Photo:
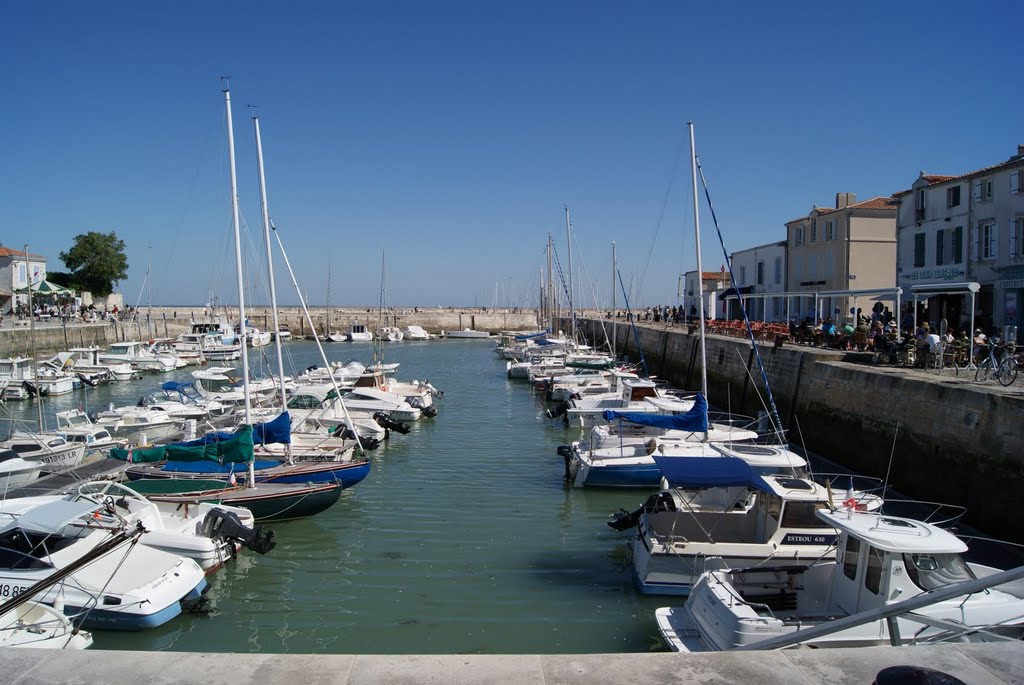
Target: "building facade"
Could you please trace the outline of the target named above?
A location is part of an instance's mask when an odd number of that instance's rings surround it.
[[[728,271],[723,267],[719,272],[703,272],[704,313],[707,318],[726,318],[728,302],[722,299],[721,295],[732,286]],[[684,276],[685,287],[682,299],[682,303],[686,317],[690,318],[698,316],[700,309],[700,288],[697,278],[697,270],[687,272]]]
[[[20,304],[28,302],[28,295],[16,291],[28,288],[29,283],[36,284],[46,279],[47,275],[46,269],[47,261],[46,257],[0,246],[0,313],[8,315]]]
[[[988,330],[1021,325],[1020,305],[1024,296],[1024,160],[1024,146],[1018,146],[1017,153],[1004,162],[957,176],[940,176],[921,174],[910,189],[893,195],[899,202],[898,227],[898,284],[907,291],[915,284],[936,284],[974,281],[982,285],[976,300],[975,326]],[[936,324],[943,319],[958,329],[969,326],[970,305],[966,295],[955,293],[934,295],[919,305],[918,318]]]
[[[852,193],[837,193],[835,208],[814,207],[807,216],[787,222],[787,292],[797,294],[790,299],[791,318],[818,320],[831,318],[835,321],[853,321],[854,303],[867,316],[873,306],[868,301],[845,295],[828,295],[816,299],[815,293],[856,290],[895,289],[896,261],[897,257],[896,230],[897,201],[890,197],[876,197],[858,203]]]
[[[751,320],[776,322],[786,320],[786,312],[785,299],[782,295],[786,287],[786,241],[779,241],[735,252],[730,257],[733,275],[736,281],[734,289],[739,295],[753,295],[743,300],[747,315]],[[738,299],[726,298],[728,318],[738,319],[742,318]],[[779,293],[774,298],[771,293]]]

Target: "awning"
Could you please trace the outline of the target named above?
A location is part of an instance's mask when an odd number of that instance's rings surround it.
[[[44,295],[54,295],[71,294],[75,291],[45,280],[31,285],[31,292]],[[16,289],[16,293],[28,293],[28,288]]]
[[[719,299],[730,298],[735,298],[741,295],[747,295],[753,293],[754,286],[744,286],[728,288],[719,294]]]
[[[654,455],[654,460],[665,477],[673,487],[750,487],[766,492],[771,492],[771,488],[759,475],[755,474],[748,463],[741,459],[733,457],[675,457]]]
[[[999,277],[995,283],[995,288],[1008,289],[1019,289],[1024,288],[1024,267],[1014,267],[1001,272]]]

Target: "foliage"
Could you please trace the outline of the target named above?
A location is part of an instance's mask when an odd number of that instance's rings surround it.
[[[128,266],[124,241],[117,238],[116,233],[112,231],[108,234],[92,231],[76,236],[74,244],[68,252],[61,252],[59,256],[71,273],[71,279],[80,287],[91,292],[94,296],[104,297],[112,293],[115,283],[126,278]]]
[[[46,276],[46,280],[54,284],[75,290],[81,289],[74,280],[73,275],[67,272],[47,271]]]

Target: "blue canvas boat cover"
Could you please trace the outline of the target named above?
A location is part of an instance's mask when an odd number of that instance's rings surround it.
[[[607,410],[603,412],[604,420],[611,421],[620,419],[636,424],[668,429],[704,432],[708,430],[708,403],[702,394],[698,393],[695,397],[693,407],[684,414],[669,415],[651,412],[647,413],[637,412],[622,412]]]
[[[271,444],[275,443],[286,444],[290,444],[290,430],[291,424],[289,412],[284,412],[276,418],[269,422],[258,423],[253,426],[253,438],[254,444]]]
[[[747,462],[736,457],[677,457],[653,456],[656,464],[670,484],[675,487],[726,487],[747,486],[766,492],[772,492],[771,488],[759,475],[755,474]]]

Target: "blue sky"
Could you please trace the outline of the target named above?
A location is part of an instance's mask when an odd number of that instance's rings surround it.
[[[202,304],[211,291],[224,302],[236,301],[221,75],[231,75],[239,182],[252,301],[266,301],[253,131],[246,104],[259,104],[272,216],[309,300],[324,303],[331,262],[331,303],[375,306],[379,300],[381,252],[385,251],[388,305],[533,305],[548,232],[566,265],[564,204],[570,207],[579,248],[573,255],[577,282],[589,280],[602,304],[609,298],[611,242],[617,242],[619,268],[639,303],[674,303],[678,274],[695,266],[685,122],[695,121],[697,145],[730,251],[784,238],[784,223],[848,190],[863,199],[908,188],[919,172],[959,173],[1005,160],[1024,142],[1023,5],[1019,2],[844,3],[522,2],[204,2],[0,2],[0,242],[49,256],[51,270],[63,270],[58,256],[79,232],[114,230],[126,241],[131,273],[120,288],[129,304],[139,299],[150,253],[154,304]],[[723,256],[705,232],[705,267],[720,267]],[[297,303],[291,284],[278,278],[281,303]],[[591,285],[583,285],[578,301],[592,303]]]

